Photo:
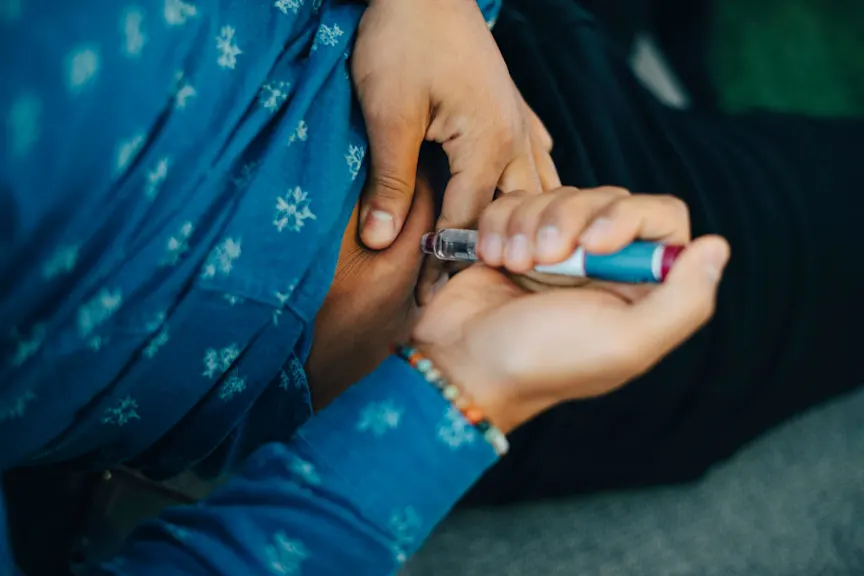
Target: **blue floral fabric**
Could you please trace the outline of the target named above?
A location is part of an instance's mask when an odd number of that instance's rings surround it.
[[[413,554],[454,503],[496,459],[494,450],[442,395],[397,357],[393,357],[318,415],[308,421],[288,444],[271,443],[250,456],[242,472],[201,506],[179,507],[144,525],[133,535],[123,554],[102,567],[99,573],[118,575],[216,575],[223,576],[269,574],[293,576],[379,576],[395,574],[407,558]]]
[[[62,461],[97,467],[126,463],[161,479],[192,467],[209,476],[234,469],[259,447],[278,441],[258,455],[292,451],[295,431],[312,417],[303,365],[310,349],[312,322],[332,279],[341,235],[363,184],[367,144],[361,115],[351,90],[348,59],[364,3],[311,0],[92,0],[81,1],[7,0],[0,5],[0,47],[5,55],[0,86],[3,137],[0,141],[0,469]],[[288,500],[307,513],[327,505],[303,500],[331,497],[336,489],[319,489]],[[358,453],[373,450],[364,434],[346,433],[339,441]],[[255,498],[256,480],[238,480],[230,494]],[[491,22],[500,1],[483,0],[480,7]],[[404,453],[423,440],[403,433]],[[345,471],[353,478],[368,471],[365,466]]]

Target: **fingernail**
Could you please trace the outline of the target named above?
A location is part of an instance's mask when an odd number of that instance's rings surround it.
[[[706,274],[711,282],[715,283],[719,281],[729,257],[729,251],[721,244],[717,244],[707,248],[702,256],[702,263]]]
[[[481,254],[484,259],[494,262],[498,262],[502,257],[502,249],[503,241],[500,235],[496,233],[489,233],[483,235],[481,246]]]
[[[561,236],[559,230],[554,226],[544,226],[538,231],[535,249],[537,255],[541,257],[549,257],[553,256],[557,253],[560,246],[560,242]]]
[[[511,237],[508,241],[505,250],[505,259],[510,263],[520,263],[529,258],[528,241],[526,236],[522,234],[518,234]]]
[[[389,213],[379,210],[371,210],[365,219],[362,231],[362,236],[365,243],[376,245],[385,245],[391,242],[395,236],[395,224],[393,216]]]
[[[612,229],[612,222],[609,218],[599,217],[593,221],[589,227],[583,232],[580,238],[580,243],[588,245],[595,244],[602,241],[609,234]]]

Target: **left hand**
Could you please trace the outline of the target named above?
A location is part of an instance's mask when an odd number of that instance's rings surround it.
[[[386,251],[371,251],[360,243],[358,234],[359,206],[356,207],[343,236],[335,277],[322,307],[316,317],[312,348],[306,367],[315,410],[323,408],[339,394],[370,372],[388,356],[391,343],[407,339],[419,315],[414,293],[423,258],[418,246],[420,236],[432,226],[434,215],[433,192],[426,179],[421,177],[417,181],[417,189],[405,225],[405,231]]]
[[[701,327],[713,315],[718,285],[730,251],[725,239],[706,235],[691,242],[688,210],[680,200],[667,196],[631,195],[625,190],[608,187],[588,190],[565,188],[541,195],[510,194],[496,201],[481,217],[479,252],[483,262],[455,276],[425,309],[412,338],[443,373],[464,387],[466,392],[505,433],[557,403],[606,394],[642,374]],[[579,287],[534,292],[516,284],[493,266],[520,275],[539,263],[562,262],[578,244],[593,253],[611,253],[636,239],[687,245],[662,285],[624,287],[590,281]]]
[[[424,140],[441,143],[448,157],[451,177],[446,189],[438,227],[470,227],[493,197],[496,189],[538,192],[561,185],[549,153],[553,144],[549,134],[518,92],[477,4],[470,0],[371,0],[361,22],[352,60],[352,76],[367,127],[371,156],[371,169],[360,213],[361,237],[367,248],[378,249],[388,248],[401,231],[412,200],[420,147]]]

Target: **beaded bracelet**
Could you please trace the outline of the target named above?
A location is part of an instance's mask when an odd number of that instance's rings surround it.
[[[499,456],[506,454],[509,449],[509,444],[505,435],[489,421],[481,409],[477,406],[456,386],[448,381],[440,371],[436,369],[432,361],[421,353],[414,347],[408,345],[394,345],[394,353],[406,362],[423,376],[425,380],[435,387],[488,442]]]

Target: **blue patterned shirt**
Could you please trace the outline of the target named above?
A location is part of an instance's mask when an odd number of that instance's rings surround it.
[[[191,468],[208,477],[235,470],[248,461],[243,473],[203,506],[175,511],[140,535],[114,567],[124,573],[387,574],[493,458],[491,448],[473,440],[464,451],[440,440],[453,429],[474,438],[455,414],[406,368],[388,362],[332,408],[313,419],[303,365],[310,349],[312,323],[332,280],[341,236],[365,178],[367,144],[361,115],[351,90],[347,57],[364,7],[361,2],[306,0],[6,0],[0,7],[0,50],[11,57],[3,62],[0,104],[3,120],[0,160],[0,469],[61,461],[99,468],[125,463],[159,480]],[[499,0],[480,1],[488,20],[496,14]],[[0,565],[12,565],[0,532]]]

